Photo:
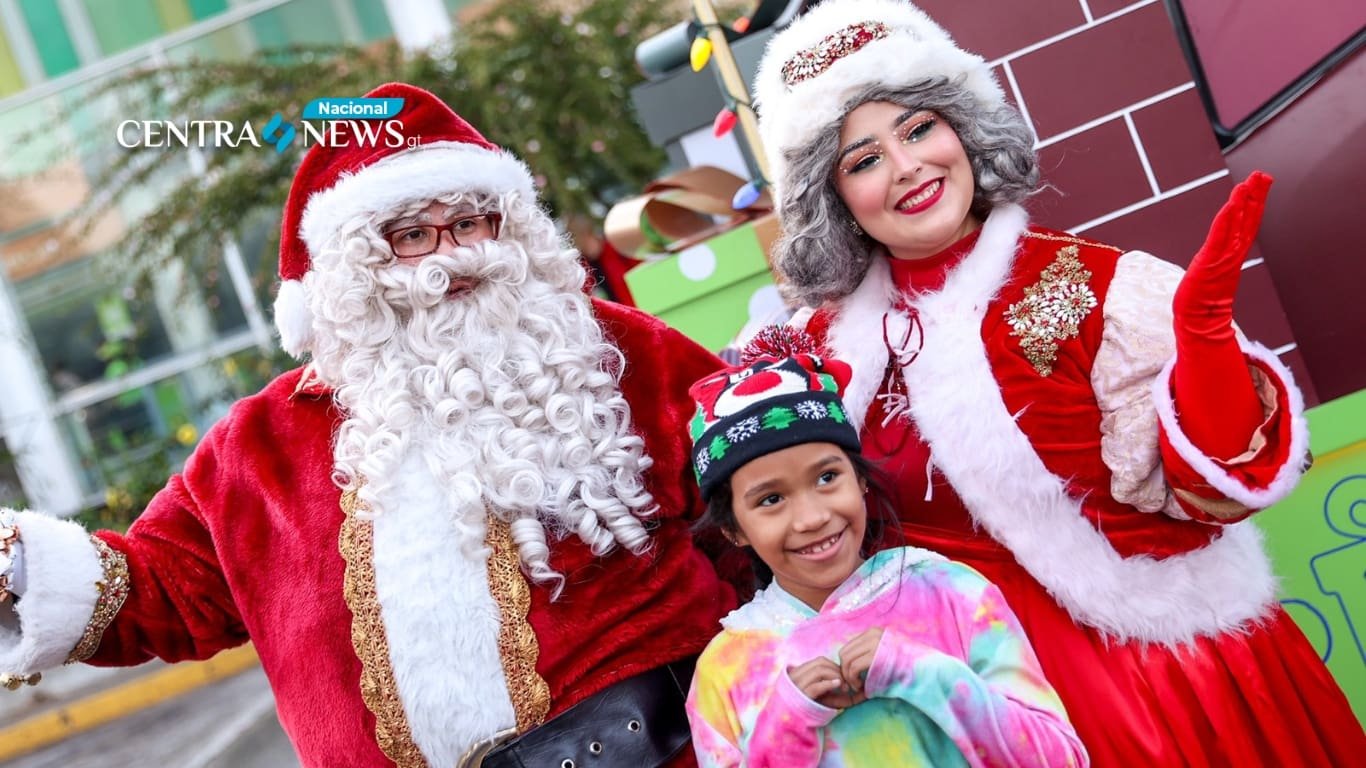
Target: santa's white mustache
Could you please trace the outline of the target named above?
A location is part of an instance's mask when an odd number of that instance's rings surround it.
[[[459,247],[449,254],[435,253],[426,257],[415,267],[399,270],[394,268],[389,274],[393,279],[383,281],[382,296],[386,301],[416,307],[433,307],[446,300],[453,285],[467,284],[472,292],[488,284],[515,286],[525,284],[528,275],[529,259],[524,248],[517,242],[487,241],[468,247]]]

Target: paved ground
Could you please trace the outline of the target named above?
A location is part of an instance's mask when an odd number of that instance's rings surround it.
[[[259,666],[207,685],[1,764],[6,768],[125,768],[147,766],[151,768],[296,768],[299,764],[276,719],[272,694]],[[138,677],[165,665],[144,666],[128,670],[90,670],[80,667],[64,668],[38,686],[0,698],[0,725],[7,725],[97,691]]]
[[[0,728],[6,727],[24,719],[50,710],[119,684],[138,679],[169,666],[157,660],[132,668],[99,668],[81,664],[56,668],[45,672],[40,683],[35,686],[23,686],[13,692],[0,689]]]

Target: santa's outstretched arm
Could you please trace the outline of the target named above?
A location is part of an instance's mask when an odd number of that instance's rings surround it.
[[[0,671],[20,680],[58,665],[83,661],[109,666],[138,664],[154,656],[170,661],[207,658],[221,650],[248,639],[216,558],[213,542],[180,475],[174,476],[125,535],[106,530],[91,534],[77,523],[32,511],[0,510],[0,534],[9,546],[0,563],[9,579],[0,607]]]

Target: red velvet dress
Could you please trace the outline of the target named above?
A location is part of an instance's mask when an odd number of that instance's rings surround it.
[[[1016,554],[993,535],[1002,520],[1031,516],[1035,497],[1010,493],[1017,476],[1037,472],[1033,466],[1001,464],[993,477],[962,473],[948,440],[925,440],[917,416],[935,411],[937,402],[915,402],[902,372],[926,363],[918,347],[929,348],[943,324],[936,325],[931,307],[904,338],[895,331],[863,423],[864,454],[887,472],[897,498],[902,539],[887,542],[925,547],[972,566],[1001,588],[1030,638],[1095,766],[1345,766],[1363,758],[1366,740],[1347,702],[1311,646],[1280,605],[1269,599],[1250,620],[1228,630],[1199,618],[1153,643],[1118,633],[1144,634],[1140,619],[1128,622],[1122,606],[1112,609],[1120,630],[1100,631],[1096,621],[1082,621],[1030,569],[1049,575],[1073,566],[1070,581],[1104,580],[1102,569],[1122,558],[1172,563],[1216,546],[1226,521],[1202,520],[1193,506],[1187,519],[1121,504],[1110,493],[1110,470],[1097,458],[1101,444],[1088,369],[1103,337],[1101,312],[1090,311],[1074,339],[1060,339],[1055,371],[1041,379],[1018,360],[1019,334],[1005,333],[993,318],[1013,311],[1025,285],[1038,284],[1041,266],[1052,256],[1064,234],[1030,229],[1015,256],[1002,256],[1010,277],[993,289],[979,333],[1002,401],[1029,446],[1107,543],[1105,557],[1081,566]],[[889,260],[892,304],[940,292],[955,269],[976,256],[977,232],[942,253],[920,262]],[[863,325],[862,333],[845,332],[843,347],[833,325],[858,294],[817,313],[806,326],[838,356],[859,355],[857,338],[870,345],[876,313],[846,322]],[[1085,279],[1102,299],[1113,276],[1116,249],[1091,251],[1081,242]],[[1169,435],[1161,438],[1168,486],[1202,487],[1168,450]],[[947,421],[950,432],[968,429],[980,416],[968,408]],[[1237,573],[1237,558],[1199,576]],[[1197,579],[1196,572],[1174,570],[1159,579]],[[1052,529],[1032,532],[1046,553]],[[1085,364],[1069,371],[1071,343]],[[1065,387],[1073,389],[1032,390],[1038,380]],[[962,496],[950,476],[974,483]],[[981,440],[967,452],[993,450],[992,440]],[[1286,440],[1286,429],[1271,429],[1270,443]],[[935,373],[951,380],[960,373],[952,367]],[[1048,258],[1033,259],[1035,239]],[[1014,250],[1011,232],[998,239]]]

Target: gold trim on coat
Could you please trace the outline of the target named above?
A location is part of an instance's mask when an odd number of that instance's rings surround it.
[[[339,549],[346,563],[344,579],[344,596],[352,615],[352,644],[361,663],[360,689],[363,701],[376,718],[375,736],[380,749],[401,768],[425,768],[427,762],[414,740],[399,697],[377,595],[374,565],[373,522],[358,519],[357,512],[365,507],[353,489],[342,494],[341,507],[345,515],[339,538]]]
[[[92,535],[90,540],[96,552],[104,576],[94,584],[98,594],[96,605],[79,641],[69,654],[64,663],[71,664],[87,660],[97,651],[105,632],[123,605],[130,592],[130,579],[126,556],[111,547],[101,539]]]
[[[1088,283],[1092,275],[1079,260],[1079,247],[1074,244],[1060,248],[1054,261],[1042,271],[1038,281],[1024,289],[1024,298],[1010,305],[1005,314],[1006,321],[1011,328],[1010,335],[1019,337],[1023,353],[1040,376],[1047,377],[1052,374],[1060,342],[1077,337],[1080,332],[1080,325],[1098,304],[1098,300]],[[1054,237],[1043,239],[1061,240]]]
[[[543,723],[550,708],[549,686],[536,670],[540,647],[528,619],[531,600],[530,586],[520,568],[520,559],[511,535],[509,524],[492,513],[486,516],[487,529],[485,540],[491,551],[487,562],[489,589],[500,610],[501,620],[498,646],[510,697],[515,710],[518,732],[523,733]]]

